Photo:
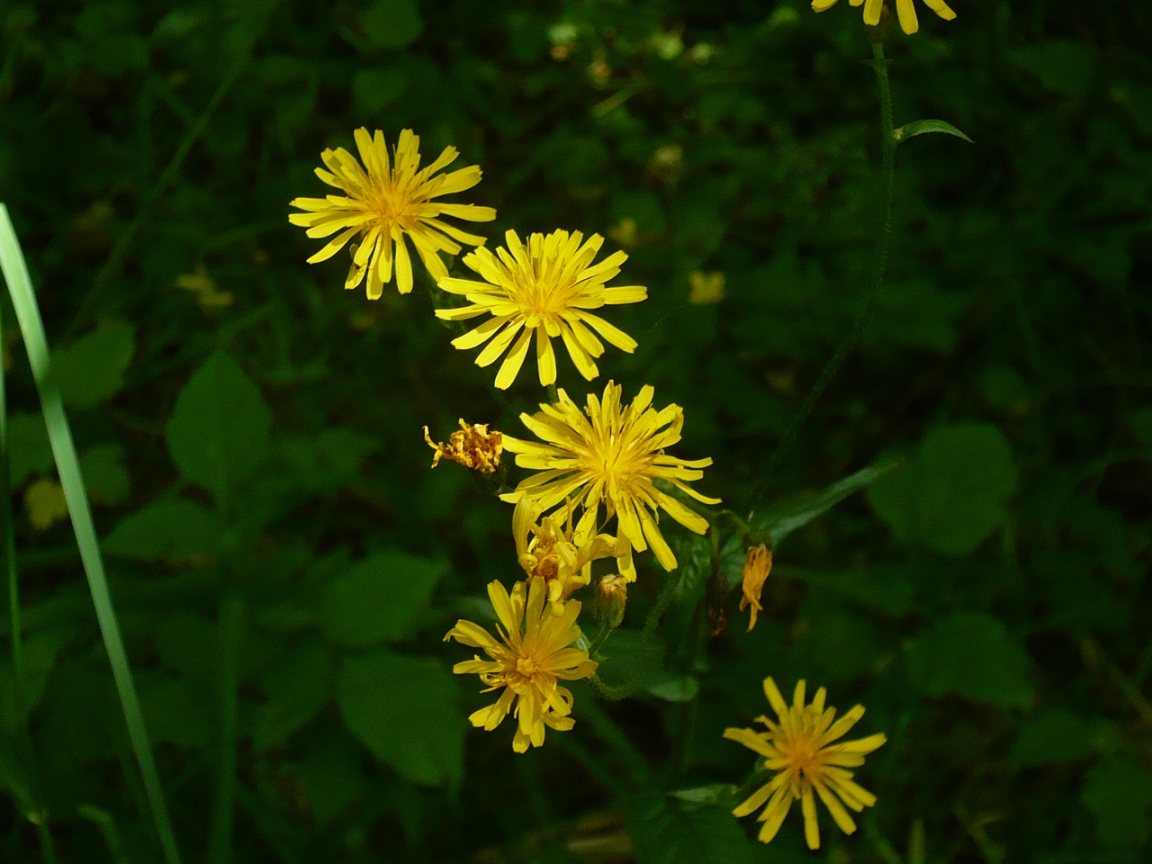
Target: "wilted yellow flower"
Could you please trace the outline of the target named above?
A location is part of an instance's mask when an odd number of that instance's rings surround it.
[[[917,33],[919,25],[913,0],[896,0],[897,13],[902,30],[909,35]],[[873,26],[878,24],[886,0],[849,0],[852,6],[864,5],[864,23]],[[942,0],[922,0],[925,4],[941,18],[950,21],[956,18],[955,12]],[[839,0],[812,0],[812,8],[817,12],[823,12],[836,4]]]
[[[25,493],[25,506],[30,523],[38,530],[42,531],[50,528],[53,524],[66,518],[69,512],[65,495],[61,485],[53,480],[41,478],[30,484]]]
[[[596,615],[602,622],[606,623],[614,629],[622,622],[627,601],[627,589],[628,581],[624,576],[617,574],[609,574],[602,577],[597,586],[596,590],[597,600]]]
[[[721,272],[704,273],[700,271],[694,271],[689,276],[691,288],[688,299],[689,303],[696,305],[708,305],[718,303],[725,297],[725,275]]]
[[[439,253],[457,254],[463,248],[453,240],[475,246],[483,245],[485,238],[465,232],[438,219],[443,215],[475,222],[493,221],[497,212],[492,208],[468,204],[438,203],[432,199],[473,188],[481,179],[481,169],[474,165],[445,174],[436,174],[456,159],[459,151],[449,145],[433,163],[420,170],[419,138],[408,129],[402,130],[391,163],[383,134],[379,129],[372,138],[364,127],[353,133],[363,166],[345,148],[325,149],[320,156],[329,170],[314,169],[321,181],[345,193],[324,198],[296,198],[290,205],[308,212],[290,214],[290,223],[308,228],[307,235],[316,239],[340,233],[307,261],[312,264],[330,258],[357,235],[360,243],[352,246],[353,262],[344,287],[355,289],[367,276],[368,299],[379,299],[384,285],[391,282],[394,262],[398,291],[403,294],[412,290],[413,278],[405,236],[410,239],[430,275],[437,281],[449,275]]]
[[[460,417],[460,430],[452,433],[447,444],[432,442],[427,425],[423,428],[424,436],[427,443],[435,452],[431,468],[436,468],[441,458],[449,459],[484,474],[492,474],[499,465],[504,446],[502,433],[498,431],[488,432],[488,424],[475,424],[470,426]]]
[[[578,371],[589,381],[600,373],[593,359],[602,355],[604,347],[596,333],[616,347],[631,354],[637,341],[600,317],[587,311],[609,305],[636,303],[647,298],[645,286],[606,286],[628,256],[620,250],[595,265],[591,264],[604,240],[594,233],[585,243],[581,232],[556,231],[546,236],[534,232],[525,247],[514,230],[505,233],[507,248],[500,247],[495,254],[483,247],[464,257],[463,263],[484,278],[485,282],[443,277],[437,284],[447,292],[464,295],[472,306],[436,310],[436,316],[445,320],[465,320],[485,315],[493,316],[478,327],[451,341],[454,347],[465,350],[487,343],[474,362],[484,368],[508,351],[497,375],[495,387],[506,390],[517,377],[535,334],[539,382],[545,386],[556,382],[556,360],[551,338],[561,337]]]
[[[557,684],[558,680],[577,680],[590,676],[598,666],[587,653],[570,647],[580,636],[580,629],[574,625],[582,605],[574,600],[564,602],[558,615],[546,609],[547,589],[544,578],[533,578],[525,591],[525,583],[518,581],[510,595],[498,581],[489,584],[488,593],[500,625],[500,639],[493,638],[483,627],[461,619],[444,637],[484,651],[492,660],[475,659],[455,664],[453,671],[457,674],[477,673],[490,692],[504,688],[497,702],[473,713],[469,718],[472,725],[490,731],[498,727],[511,709],[518,722],[512,748],[519,753],[543,745],[547,726],[559,731],[571,730],[575,722],[570,716],[573,700],[571,691]]]
[[[866,712],[859,704],[833,724],[836,708],[825,708],[826,689],[820,688],[811,704],[805,705],[805,680],[797,682],[792,707],[786,705],[772,677],[763,681],[765,695],[780,720],[776,723],[762,716],[755,719],[767,727],[767,732],[744,728],[727,728],[723,737],[740,743],[764,757],[763,768],[780,772],[733,811],[738,818],[749,814],[768,802],[758,820],[764,823],[759,834],[760,842],[768,843],[775,837],[794,800],[801,800],[807,846],[814,850],[820,846],[814,791],[826,806],[835,822],[847,834],[853,833],[857,827],[843,805],[859,812],[875,803],[876,797],[852,781],[854,773],[845,769],[863,765],[865,756],[886,743],[886,736],[880,732],[862,739],[836,744],[831,743],[845,735]]]
[[[537,523],[538,512],[531,498],[523,497],[516,503],[513,518],[513,530],[519,563],[529,578],[538,577],[545,579],[548,590],[548,597],[556,612],[561,611],[557,601],[564,600],[574,591],[590,582],[592,561],[614,556],[617,544],[613,537],[606,535],[592,535],[586,530],[582,533],[573,529],[570,511],[567,515],[567,526],[560,514],[545,517]]]
[[[532,498],[541,513],[563,504],[568,511],[579,506],[583,511],[577,531],[603,530],[598,518],[600,505],[604,504],[607,519],[617,516],[618,556],[623,563],[621,573],[630,581],[636,577],[630,554],[632,548],[644,551],[650,544],[661,565],[670,572],[678,563],[657,525],[659,509],[690,530],[703,535],[708,529],[708,521],[656,486],[654,480],[663,479],[703,503],[716,504],[720,500],[701,495],[686,484],[703,476],[702,468],[712,464],[711,458],[691,461],[664,454],[665,449],[681,440],[683,410],[674,403],[657,412],[651,405],[655,388],[645,385],[629,407],[621,408],[621,387],[610,380],[601,400],[589,393],[583,412],[561,388],[557,404],[541,404],[541,412],[535,415],[521,414],[520,419],[543,443],[536,443],[505,436],[505,449],[516,454],[516,465],[541,472],[522,481],[513,492],[501,496],[503,501],[518,502],[522,496]]]
[[[760,600],[765,581],[771,571],[773,554],[764,543],[748,548],[742,574],[743,578],[742,590],[743,594],[739,607],[741,611],[751,605],[750,621],[747,629],[749,633],[755,626],[758,613],[762,608]]]

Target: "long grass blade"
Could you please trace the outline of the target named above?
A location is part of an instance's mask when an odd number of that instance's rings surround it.
[[[106,650],[108,655],[126,723],[148,798],[154,823],[168,864],[179,864],[180,858],[110,592],[77,455],[57,385],[52,376],[46,336],[24,257],[5,205],[0,202],[0,264],[15,310],[39,394],[51,445]]]

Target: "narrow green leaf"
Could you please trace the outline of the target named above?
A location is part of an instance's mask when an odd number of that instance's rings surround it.
[[[970,143],[975,143],[970,137],[954,126],[942,120],[927,119],[911,122],[894,130],[893,135],[898,144],[910,138],[927,133],[941,133],[960,138]]]
[[[110,593],[76,451],[59,392],[52,377],[46,336],[25,260],[5,205],[0,202],[0,264],[16,313],[39,393],[48,432],[99,624],[154,821],[168,864],[179,864],[180,858],[144,721]]]

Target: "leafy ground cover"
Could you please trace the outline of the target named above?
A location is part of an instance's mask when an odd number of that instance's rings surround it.
[[[797,812],[768,846],[730,812],[754,760],[721,733],[767,712],[761,679],[828,687],[831,705],[868,707],[857,729],[889,738],[857,773],[878,800],[847,838],[823,815],[823,856],[838,862],[1146,861],[1152,829],[1152,735],[1149,549],[1152,542],[1152,61],[1152,11],[1142,5],[957,0],[955,22],[922,11],[920,33],[887,39],[896,124],[941,117],[974,139],[921,134],[899,145],[890,268],[869,326],[794,437],[789,428],[866,303],[883,199],[877,94],[861,12],[845,3],[817,16],[802,2],[508,2],[102,2],[6,5],[0,12],[0,189],[29,263],[176,842],[185,861],[784,862],[808,857]],[[287,222],[290,199],[324,194],[312,170],[359,127],[419,133],[427,161],[449,144],[485,173],[469,200],[498,211],[481,233],[583,230],[628,253],[624,283],[648,286],[645,302],[613,308],[613,322],[639,341],[635,353],[610,352],[587,388],[561,356],[560,383],[579,400],[611,379],[684,408],[682,457],[714,459],[697,487],[748,519],[776,547],[755,630],[738,607],[744,541],[715,519],[716,545],[662,522],[682,564],[671,575],[644,556],[622,625],[604,646],[603,683],[635,691],[620,701],[575,684],[575,728],[522,755],[511,752],[511,729],[472,730],[465,717],[486,702],[475,679],[450,672],[470,652],[441,639],[459,618],[490,622],[485,585],[519,578],[508,506],[485,480],[451,463],[432,469],[422,426],[444,441],[462,417],[521,437],[519,415],[549,396],[526,371],[506,392],[449,341],[462,330],[432,317],[447,298],[419,268],[413,293],[342,291],[347,258],[306,265],[317,244]],[[0,784],[6,791],[2,861],[163,861],[60,486],[21,332],[5,304],[2,333],[23,674],[0,666]],[[699,648],[708,603],[729,625]],[[669,602],[654,638],[642,625],[659,602]],[[705,598],[714,569],[732,590]],[[13,637],[11,592],[0,630]],[[526,476],[506,459],[508,484]]]

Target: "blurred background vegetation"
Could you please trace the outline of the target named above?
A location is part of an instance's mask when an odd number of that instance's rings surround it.
[[[899,147],[893,260],[875,319],[756,501],[765,462],[864,302],[879,207],[879,115],[861,12],[844,3],[818,16],[800,2],[669,0],[403,0],[12,3],[0,9],[0,188],[29,258],[106,556],[113,592],[184,860],[222,862],[739,862],[807,860],[796,812],[770,847],[706,796],[664,793],[748,779],[752,755],[719,735],[767,711],[759,680],[829,686],[832,704],[868,706],[859,730],[890,737],[858,775],[880,799],[853,838],[837,835],[825,813],[823,856],[834,862],[1139,862],[1152,849],[1152,595],[1148,573],[1152,526],[1152,9],[1141,3],[956,0],[957,21],[945,24],[921,7],[921,33],[890,42],[896,123],[941,117],[977,141],[923,135]],[[685,407],[684,458],[715,458],[698,488],[741,512],[785,506],[891,454],[907,457],[896,470],[781,543],[755,632],[728,598],[729,628],[695,658],[684,652],[693,604],[674,605],[654,656],[634,637],[666,576],[646,557],[603,673],[641,676],[644,693],[614,704],[578,688],[575,730],[515,757],[508,726],[487,735],[464,724],[485,698],[449,671],[466,653],[439,640],[459,615],[484,620],[484,584],[517,578],[508,507],[455,464],[430,471],[422,424],[443,441],[461,417],[522,435],[517,415],[544,397],[528,373],[501,397],[434,318],[426,276],[409,297],[341,291],[346,259],[306,266],[316,244],[286,222],[290,198],[322,194],[312,167],[359,126],[419,133],[426,162],[451,143],[485,178],[466,200],[499,209],[488,236],[565,228],[601,233],[630,254],[621,283],[648,285],[649,301],[616,309],[612,320],[641,342],[635,355],[610,354],[588,388],[561,362],[561,382],[578,400],[611,378]],[[0,671],[0,861],[44,861],[32,820],[46,821],[61,862],[153,862],[161,858],[56,479],[23,346],[8,307],[3,335],[29,710],[18,711],[10,663]],[[724,564],[738,577],[739,549]]]

